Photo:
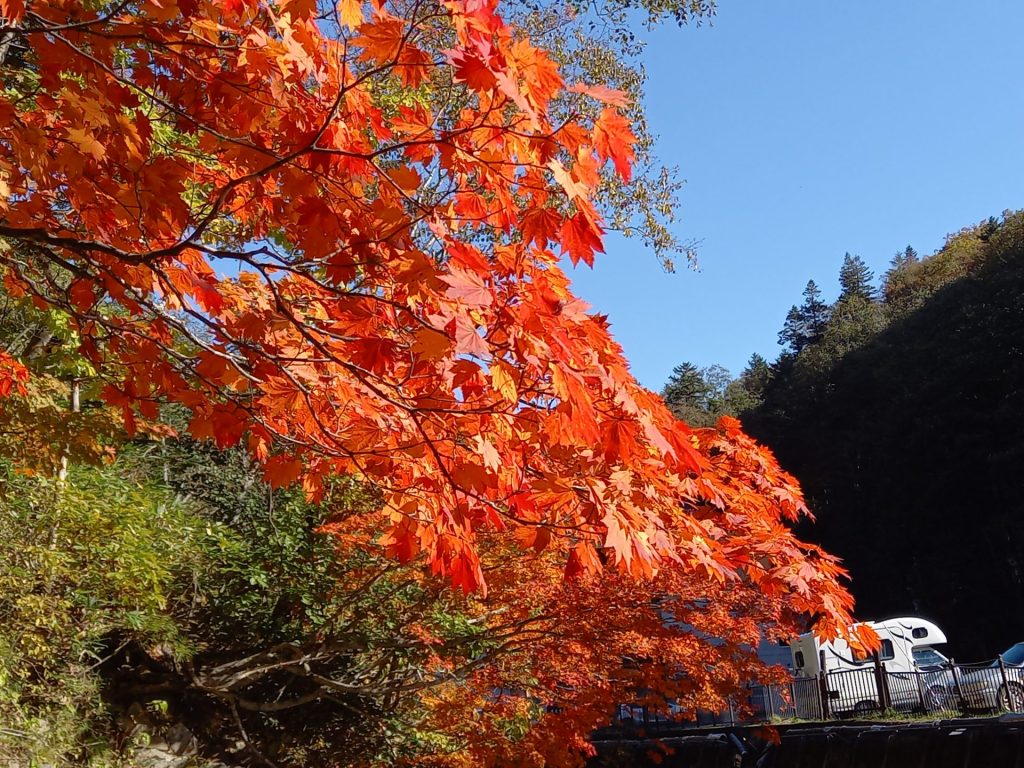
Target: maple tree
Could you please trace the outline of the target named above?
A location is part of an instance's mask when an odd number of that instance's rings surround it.
[[[115,454],[113,445],[123,439],[122,420],[116,410],[95,402],[96,407],[73,408],[71,399],[94,401],[98,393],[91,368],[75,351],[77,339],[66,314],[58,311],[43,312],[33,307],[29,299],[15,299],[0,290],[0,455],[23,471],[59,474],[70,463],[95,464],[112,459]]]
[[[693,718],[699,708],[716,713],[732,706],[741,714],[749,713],[748,681],[786,679],[782,669],[767,670],[752,651],[762,640],[788,639],[794,630],[794,614],[810,609],[822,596],[799,588],[800,599],[778,599],[792,588],[754,578],[723,582],[697,577],[688,569],[661,569],[653,579],[639,581],[620,572],[563,581],[560,559],[546,550],[530,561],[511,556],[513,542],[490,541],[484,557],[493,593],[486,601],[471,600],[461,610],[484,619],[478,638],[485,650],[462,661],[469,669],[429,688],[421,695],[430,726],[441,730],[453,745],[431,761],[439,765],[563,765],[593,754],[588,739],[594,729],[606,724],[616,704],[643,705],[666,716]],[[795,491],[791,478],[766,466],[772,464],[730,420],[724,418],[718,429],[700,430],[695,445],[721,477],[733,478],[718,486],[719,501],[734,510],[773,504],[774,498],[789,498]],[[738,550],[777,536],[782,548],[795,547],[786,529],[762,530],[763,518],[750,529],[740,515],[721,522]],[[812,548],[809,561],[789,563],[785,580],[835,578],[839,573],[830,557]],[[435,665],[446,670],[453,662],[450,646],[437,639]],[[764,493],[760,501],[749,500],[751,485]],[[719,517],[711,506],[696,514]],[[418,755],[416,764],[431,763]]]
[[[495,0],[318,3],[311,0],[196,0],[87,3],[64,0],[1,0],[5,88],[0,96],[0,229],[4,289],[9,296],[67,314],[79,349],[130,433],[170,402],[189,409],[191,434],[225,447],[243,444],[276,487],[298,482],[314,500],[337,475],[355,476],[375,489],[382,511],[359,522],[343,515],[323,527],[341,543],[357,541],[403,562],[424,561],[432,573],[477,599],[512,605],[535,584],[546,614],[562,616],[635,583],[642,600],[603,630],[607,646],[577,636],[578,647],[593,647],[593,665],[608,665],[627,639],[659,635],[651,595],[714,596],[720,637],[739,621],[729,610],[757,594],[770,601],[757,616],[791,630],[796,612],[815,613],[825,635],[843,630],[852,603],[833,558],[795,539],[786,525],[806,512],[796,484],[729,419],[716,430],[693,430],[673,417],[658,396],[637,385],[604,319],[573,295],[560,258],[590,264],[602,248],[603,223],[593,200],[606,166],[628,179],[635,152],[622,94],[599,84],[564,83],[552,58],[502,20]],[[0,392],[15,399],[27,391],[29,366],[9,350],[0,357]],[[701,656],[695,638],[675,629],[663,669]],[[546,630],[529,647],[551,649],[541,637],[566,637]],[[581,108],[549,112],[553,98]],[[589,725],[604,697],[573,728]],[[691,664],[690,685],[705,680]]]

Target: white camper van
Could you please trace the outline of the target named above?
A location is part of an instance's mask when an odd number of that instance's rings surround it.
[[[825,671],[830,710],[837,713],[866,713],[878,708],[879,694],[873,656],[855,652],[844,639],[822,642],[811,633],[805,633],[790,643],[794,671],[797,677],[813,677]],[[896,708],[913,706],[920,701],[918,658],[945,659],[933,646],[946,643],[946,636],[936,624],[918,617],[905,617],[865,623],[877,633],[880,639],[879,658],[886,673],[891,703]]]

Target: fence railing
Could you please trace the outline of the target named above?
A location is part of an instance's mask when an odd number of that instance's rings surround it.
[[[792,720],[819,721],[887,714],[895,716],[925,715],[945,718],[1002,712],[1024,712],[1024,667],[1007,664],[1000,657],[990,663],[958,664],[951,661],[945,665],[910,671],[887,670],[885,662],[876,659],[860,668],[832,671],[815,676],[795,677],[782,683],[749,685],[744,696],[730,699],[722,712],[700,711],[684,721],[693,726],[756,724]],[[619,722],[651,725],[683,723],[679,709],[668,703],[663,709],[644,706],[620,705],[616,718]]]

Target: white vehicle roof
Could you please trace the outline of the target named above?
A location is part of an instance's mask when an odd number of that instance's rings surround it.
[[[935,623],[919,617],[900,617],[872,622],[864,622],[877,631],[883,630],[894,637],[908,640],[912,646],[928,646],[947,643],[947,639],[944,633]]]

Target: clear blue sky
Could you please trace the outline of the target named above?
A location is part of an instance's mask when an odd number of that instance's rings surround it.
[[[880,277],[893,253],[911,243],[923,256],[937,250],[949,232],[1024,203],[1024,2],[1013,0],[862,2],[720,0],[714,25],[679,29],[670,24],[647,34],[648,108],[663,163],[678,166],[687,183],[681,194],[679,236],[700,241],[700,269],[666,274],[640,243],[611,237],[592,272],[583,266],[573,273],[577,292],[611,319],[613,330],[643,385],[659,390],[675,364],[686,359],[701,366],[719,362],[737,374],[753,351],[773,360],[779,351],[775,337],[791,304],[799,303],[806,280],[815,279],[829,300],[838,292],[837,273],[845,251],[861,255]]]

